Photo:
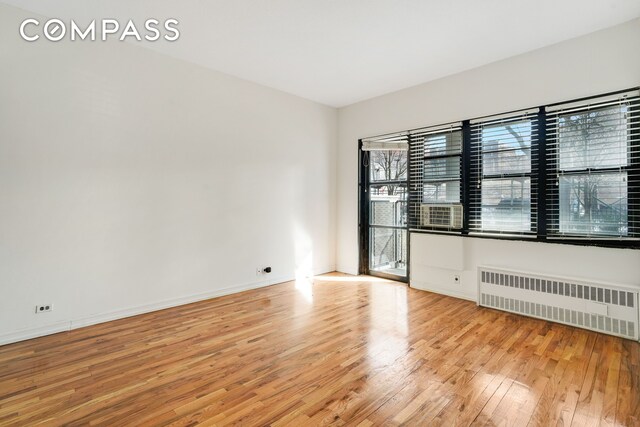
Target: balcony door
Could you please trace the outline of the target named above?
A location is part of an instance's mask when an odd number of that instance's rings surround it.
[[[408,152],[404,149],[393,149],[396,142],[399,147],[407,145],[401,141],[388,141],[382,145],[374,145],[375,149],[368,151],[366,143],[361,143],[360,156],[360,228],[360,274],[368,274],[408,282],[408,166],[407,162]]]

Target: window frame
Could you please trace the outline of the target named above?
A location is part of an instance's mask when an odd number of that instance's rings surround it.
[[[551,198],[558,196],[549,190],[549,180],[554,172],[553,159],[548,159],[547,146],[547,108],[563,104],[587,101],[607,96],[619,95],[631,91],[639,93],[640,87],[628,89],[535,107],[537,114],[537,138],[532,138],[531,154],[532,169],[529,175],[531,180],[531,193],[532,224],[530,233],[516,232],[482,231],[469,227],[473,220],[471,216],[471,204],[477,201],[478,196],[471,187],[474,179],[478,179],[471,164],[473,147],[471,131],[471,120],[461,121],[462,135],[461,170],[461,201],[464,217],[462,230],[450,230],[409,227],[410,233],[445,234],[516,241],[533,241],[550,243],[619,248],[640,249],[640,215],[630,210],[627,218],[629,230],[634,230],[630,237],[599,235],[573,236],[558,236],[551,233],[551,229],[548,206],[558,202]],[[635,95],[631,101],[635,108],[630,127],[632,138],[630,148],[635,154],[631,156],[625,170],[635,179],[630,179],[627,194],[629,206],[640,207],[640,135],[640,101],[640,96]],[[409,183],[408,197],[410,201],[422,200],[423,190],[422,184],[418,191],[415,186],[416,182],[409,165],[408,179]],[[409,224],[416,224],[415,209],[409,209]],[[516,117],[524,110],[517,110],[500,115],[507,117],[511,115]],[[443,127],[449,124],[437,125],[429,128]],[[533,217],[534,202],[537,214]],[[473,121],[484,119],[480,117]],[[621,168],[613,168],[617,171]]]
[[[631,184],[640,185],[640,167],[639,163],[640,137],[637,133],[640,133],[640,110],[640,99],[636,99],[630,103],[635,109],[635,115],[629,117],[626,151],[637,154],[629,156],[625,165],[620,164],[615,166],[596,166],[586,163],[584,167],[571,167],[563,169],[559,166],[562,159],[562,145],[559,120],[565,116],[587,114],[591,111],[613,109],[620,106],[620,102],[592,106],[584,105],[565,112],[560,110],[548,116],[546,125],[553,121],[556,134],[546,139],[546,143],[552,145],[552,149],[546,150],[548,155],[550,150],[553,154],[548,160],[549,168],[549,176],[546,182],[548,188],[555,179],[557,190],[552,192],[549,199],[554,207],[548,209],[547,215],[549,225],[547,229],[548,240],[559,240],[568,239],[602,241],[612,240],[631,241],[635,239],[640,239],[640,224],[637,217],[633,218],[634,213],[629,207],[640,207],[636,191],[630,191]],[[627,228],[634,228],[633,234],[638,236],[624,236],[617,234],[568,232],[562,230],[560,181],[562,178],[581,177],[593,175],[622,173],[626,173],[627,189],[626,193],[627,201]],[[607,95],[588,97],[585,101],[596,100]],[[591,145],[585,144],[585,150],[591,150]],[[568,103],[559,103],[553,105],[563,105]]]
[[[447,233],[460,234],[462,229],[421,225],[418,217],[421,205],[462,205],[464,210],[463,172],[464,162],[463,156],[465,139],[462,122],[453,122],[446,124],[417,129],[409,131],[409,203],[408,216],[409,231],[429,231],[435,233]],[[427,161],[435,161],[442,160],[457,159],[458,173],[457,179],[448,177],[427,179],[426,170]],[[432,184],[438,185],[451,182],[458,183],[458,201],[441,200],[425,201],[425,185]],[[451,152],[446,145],[443,153],[431,155],[424,153],[427,146],[425,141],[430,138],[440,136],[450,137],[455,134],[460,134],[456,137],[460,139],[459,149]]]
[[[470,179],[467,186],[471,187],[470,196],[470,203],[465,207],[469,212],[470,222],[468,228],[469,234],[491,234],[517,236],[526,236],[530,238],[536,234],[538,213],[537,204],[537,184],[539,140],[539,110],[528,110],[483,118],[470,121],[471,131],[470,151],[469,155],[470,169]],[[504,228],[484,229],[482,216],[483,206],[483,188],[485,181],[494,181],[502,179],[518,179],[516,178],[529,179],[529,225],[528,230],[511,230]],[[485,174],[485,155],[491,153],[497,153],[522,150],[522,148],[498,149],[485,150],[483,134],[485,127],[498,127],[527,122],[529,122],[530,132],[529,159],[530,159],[528,171],[514,171],[503,173],[497,173]]]
[[[532,165],[530,175],[531,183],[532,233],[480,231],[471,227],[471,205],[478,197],[471,185],[477,177],[473,177],[472,158],[473,148],[472,123],[491,117],[516,117],[525,110],[521,109],[497,115],[488,116],[455,122],[462,134],[462,148],[460,158],[460,203],[463,209],[463,229],[448,229],[413,226],[419,223],[419,210],[414,209],[423,202],[425,180],[423,174],[418,179],[412,172],[412,159],[410,146],[407,162],[407,203],[407,238],[410,243],[412,233],[456,235],[484,239],[538,242],[614,248],[640,249],[640,86],[627,89],[535,107],[527,110],[536,110],[537,139],[532,136],[531,147],[531,157]],[[616,235],[554,235],[550,214],[554,203],[558,204],[559,194],[549,183],[554,175],[556,156],[550,157],[546,146],[551,143],[547,130],[547,120],[553,114],[546,109],[557,111],[558,106],[571,103],[583,103],[600,98],[619,96],[632,92],[630,99],[633,113],[630,118],[630,142],[628,149],[631,154],[625,169],[629,180],[627,191],[629,209],[627,219],[630,234],[627,238]],[[411,134],[423,133],[427,130],[442,129],[442,134],[451,127],[452,122],[405,131],[401,134],[409,136],[409,145],[411,145]],[[360,240],[368,242],[365,229],[360,221]],[[369,181],[369,176],[363,176],[360,169],[359,185]],[[533,203],[538,214],[533,218]],[[437,202],[437,204],[458,204],[450,202]],[[411,251],[409,242],[407,253]],[[363,152],[359,150],[361,160]],[[382,185],[386,182],[375,182]],[[363,140],[359,140],[360,147]]]
[[[358,172],[359,200],[358,217],[359,239],[359,273],[383,278],[408,283],[410,272],[410,234],[408,226],[408,212],[405,224],[395,225],[371,224],[371,203],[369,191],[372,186],[380,186],[397,185],[405,188],[406,199],[404,202],[407,206],[410,193],[408,186],[409,158],[407,151],[407,177],[396,180],[371,180],[371,171],[370,152],[363,151],[363,146],[366,140],[387,140],[398,143],[406,140],[406,132],[402,132],[361,139],[358,142]],[[406,274],[401,276],[372,268],[370,253],[371,246],[374,242],[372,235],[372,229],[400,230],[405,232],[406,246],[404,247],[406,262]]]
[[[425,135],[423,139],[423,146],[425,146],[425,140],[432,137],[444,136],[446,141],[446,137],[455,133],[460,133],[460,148],[457,152],[449,151],[445,148],[445,152],[440,154],[424,154],[422,158],[423,164],[422,186],[423,186],[421,199],[423,204],[461,204],[462,200],[462,133],[460,128],[459,130],[445,131]],[[458,199],[454,201],[443,200],[425,201],[424,197],[425,193],[424,187],[430,184],[436,186],[449,183],[455,183],[458,182]],[[448,166],[448,160],[457,159],[453,164],[457,164],[457,177],[444,175],[440,177],[436,175],[431,175],[427,173],[429,169],[426,164],[429,162],[434,162],[442,161],[446,170]],[[436,193],[439,191],[436,187]]]

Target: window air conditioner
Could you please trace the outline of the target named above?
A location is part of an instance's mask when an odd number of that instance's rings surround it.
[[[463,220],[462,204],[422,204],[420,211],[420,225],[424,226],[454,229],[461,229]]]

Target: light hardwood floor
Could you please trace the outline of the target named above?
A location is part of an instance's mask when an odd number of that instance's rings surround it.
[[[0,347],[0,425],[168,425],[305,425],[512,425],[516,426],[559,425],[640,425],[640,344],[583,330],[477,307],[474,303],[413,289],[397,283],[332,274],[309,281],[291,282]]]

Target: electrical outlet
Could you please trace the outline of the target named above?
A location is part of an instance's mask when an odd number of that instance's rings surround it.
[[[454,275],[454,283],[456,284],[460,284],[460,276],[458,275]]]
[[[41,305],[36,305],[35,311],[37,315],[39,313],[51,312],[53,308],[53,305],[51,304],[45,304]]]
[[[268,267],[257,267],[256,270],[256,275],[259,276],[266,274],[271,273],[272,269],[270,266],[266,266]]]

